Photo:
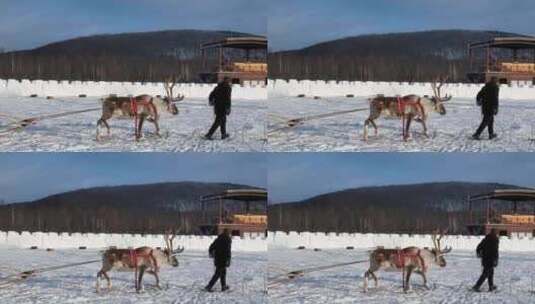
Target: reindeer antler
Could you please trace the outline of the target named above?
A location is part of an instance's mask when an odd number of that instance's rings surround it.
[[[180,101],[184,99],[184,95],[179,94],[175,97],[174,98],[173,90],[176,85],[178,81],[182,79],[182,76],[178,77],[175,75],[171,75],[164,79],[164,86],[168,100],[171,102]]]
[[[441,229],[436,229],[432,235],[433,244],[435,249],[438,252],[436,253],[444,254],[449,253],[452,249],[452,247],[445,247],[443,251],[441,248],[441,241],[445,234],[447,234],[448,230],[449,229],[445,229],[441,231],[439,230]],[[437,239],[437,234],[439,234],[438,238]]]
[[[170,228],[165,231],[164,238],[166,245],[167,250],[172,254],[176,254],[180,253],[184,251],[184,247],[178,246],[175,250],[174,247],[173,242],[176,237],[178,233],[182,231],[182,223],[178,228],[174,229],[174,230]]]
[[[433,90],[433,93],[436,99],[443,102],[451,100],[452,96],[450,95],[446,95],[443,99],[441,96],[441,92],[442,86],[446,83],[449,78],[449,76],[439,76],[435,78],[433,83],[431,83],[431,86]],[[439,85],[437,87],[437,83],[438,81]]]

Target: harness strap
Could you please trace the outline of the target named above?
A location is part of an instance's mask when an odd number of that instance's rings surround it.
[[[405,124],[406,126],[405,119],[405,103],[400,96],[397,96],[398,112],[401,115],[402,119],[402,134],[404,139],[405,139],[407,134]]]
[[[406,123],[405,122],[406,118],[405,111],[407,105],[416,106],[420,112],[422,116],[422,120],[426,120],[424,108],[421,102],[421,97],[418,97],[418,100],[413,102],[409,101],[406,99],[399,96],[397,96],[398,111],[402,117],[402,133],[404,138],[408,135],[408,131],[405,127]]]
[[[134,277],[135,287],[137,291],[139,289],[138,280],[138,267],[137,254],[134,248],[129,251],[130,255],[130,259],[133,265],[134,269]]]
[[[138,130],[139,118],[139,113],[138,106],[141,105],[150,108],[150,111],[155,114],[154,115],[154,119],[157,120],[158,118],[158,112],[157,108],[153,102],[153,97],[151,97],[149,101],[141,100],[142,101],[137,101],[135,97],[130,97],[131,109],[131,111],[134,117],[134,126],[136,138],[138,138],[140,135],[141,130]]]
[[[134,127],[136,139],[137,139],[139,135],[138,126],[138,110],[137,103],[134,97],[130,97],[131,109],[132,112],[134,117]]]

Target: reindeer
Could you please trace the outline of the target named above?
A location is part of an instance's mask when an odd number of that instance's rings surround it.
[[[170,232],[166,231],[164,237],[166,249],[153,248],[145,246],[133,249],[108,249],[102,253],[102,265],[101,269],[97,274],[97,279],[96,288],[97,294],[100,290],[100,280],[104,277],[107,281],[107,289],[111,289],[112,284],[107,272],[113,269],[127,271],[136,271],[135,283],[136,291],[139,292],[143,289],[142,280],[144,272],[152,274],[155,278],[157,288],[161,288],[159,284],[159,275],[160,267],[164,265],[170,265],[174,267],[178,267],[179,263],[176,255],[184,251],[184,247],[179,247],[173,250],[173,240],[176,236],[176,231],[171,238],[169,236]]]
[[[383,95],[377,95],[376,97],[369,99],[370,105],[370,116],[365,120],[364,127],[364,140],[368,141],[368,125],[370,124],[374,127],[376,137],[378,133],[378,128],[375,122],[380,116],[398,118],[403,120],[403,139],[408,141],[409,135],[410,125],[413,119],[421,123],[423,127],[424,136],[428,137],[427,130],[427,118],[431,112],[436,112],[443,116],[447,113],[443,103],[451,100],[452,96],[441,97],[441,89],[447,78],[439,78],[431,84],[434,97],[413,95],[390,97],[386,97]],[[440,84],[437,86],[437,80],[440,80]]]
[[[135,129],[136,141],[142,137],[142,127],[145,120],[152,122],[155,125],[156,133],[160,137],[159,119],[160,113],[167,112],[173,115],[177,115],[179,111],[176,105],[176,102],[183,100],[185,96],[178,94],[175,98],[173,94],[173,89],[176,84],[176,77],[166,78],[164,83],[164,87],[166,91],[166,97],[154,96],[144,94],[133,97],[118,97],[114,95],[109,96],[103,100],[101,117],[97,122],[97,130],[96,139],[100,141],[100,134],[99,129],[103,124],[106,128],[108,137],[110,134],[110,128],[107,120],[115,116],[120,117],[127,117],[135,119]]]
[[[440,242],[445,232],[444,230],[437,239],[437,232],[433,233],[432,238],[434,248],[430,249],[426,247],[422,249],[417,247],[409,247],[402,249],[386,249],[379,247],[370,253],[370,264],[369,268],[364,275],[364,292],[367,292],[368,280],[370,276],[374,279],[376,288],[378,285],[378,280],[375,272],[381,269],[398,271],[402,271],[403,289],[406,293],[410,288],[410,277],[413,271],[423,278],[424,287],[428,289],[426,273],[430,266],[436,265],[440,267],[446,267],[446,262],[444,255],[452,251],[452,247],[447,247],[442,251]]]

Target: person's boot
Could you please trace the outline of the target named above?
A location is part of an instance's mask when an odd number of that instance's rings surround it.
[[[480,135],[476,134],[473,134],[472,137],[473,140],[480,140]]]
[[[489,286],[489,292],[491,292],[497,290],[497,286],[495,285],[491,285],[493,286]]]
[[[497,138],[497,134],[495,133],[489,135],[489,140],[491,140],[495,138]]]
[[[223,140],[231,136],[227,133],[226,133],[222,135],[221,138]]]
[[[206,140],[213,140],[211,135],[207,134],[202,137]]]
[[[224,292],[224,291],[229,290],[229,286],[227,285],[223,286],[222,285],[221,291]]]
[[[480,287],[478,286],[473,286],[472,289],[472,291],[477,292],[481,292]]]
[[[207,286],[203,289],[208,292],[213,292],[212,287],[208,286]]]

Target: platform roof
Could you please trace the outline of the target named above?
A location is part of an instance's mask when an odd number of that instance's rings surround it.
[[[267,191],[264,189],[229,189],[217,194],[207,195],[200,198],[202,202],[218,200],[222,199],[225,200],[251,201],[267,201]]]
[[[220,48],[220,47],[225,48],[250,49],[267,49],[267,38],[259,36],[253,36],[251,37],[232,37],[226,38],[222,40],[213,42],[205,43],[201,45],[201,49]]]
[[[486,47],[495,48],[518,49],[535,49],[535,37],[498,37],[487,41],[472,43],[470,45],[470,49],[483,48],[488,48]]]
[[[491,200],[517,201],[531,201],[535,202],[535,189],[499,189],[489,193],[472,196],[470,197],[470,201],[477,201],[490,199]]]

